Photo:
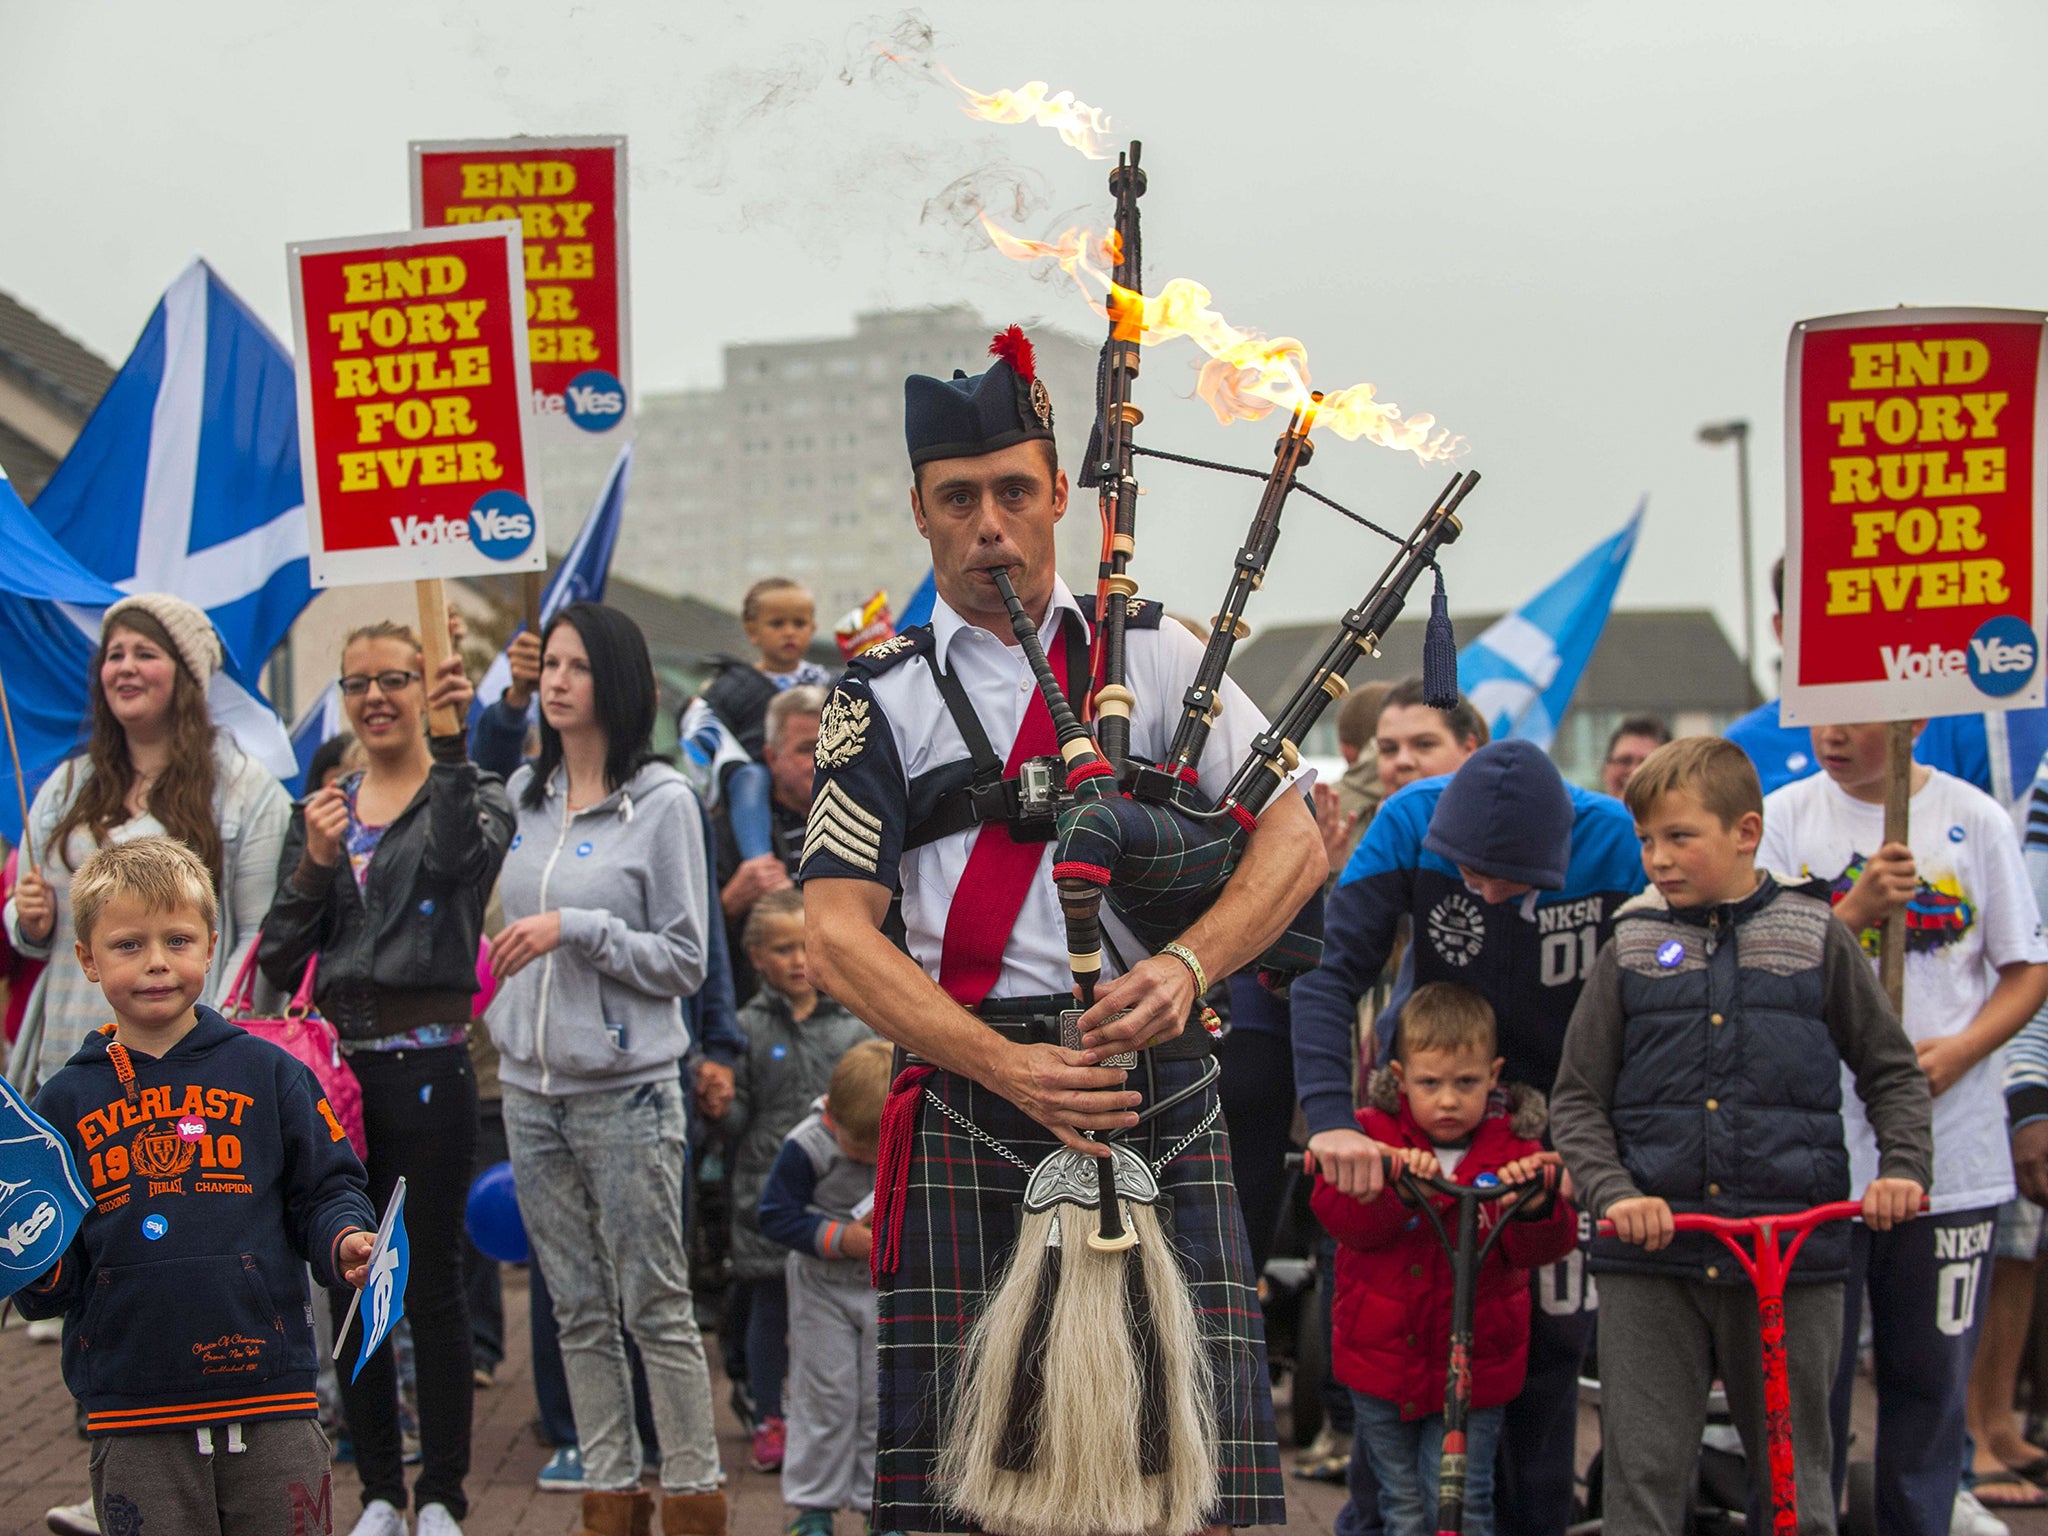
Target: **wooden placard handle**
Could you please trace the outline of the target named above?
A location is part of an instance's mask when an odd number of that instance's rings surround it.
[[[538,637],[540,630],[543,595],[543,576],[541,572],[530,571],[521,574],[521,587],[523,618],[526,629]]]
[[[1914,740],[1913,721],[1890,721],[1886,738],[1886,791],[1883,842],[1908,844],[1910,836],[1910,806]],[[1906,915],[1903,906],[1886,918],[1881,929],[1880,981],[1896,1013],[1902,1015],[1903,977],[1906,940]]]
[[[426,689],[432,692],[439,669],[450,653],[449,621],[443,579],[436,578],[415,582]],[[465,725],[452,706],[443,706],[429,711],[428,730],[432,736],[460,735]]]

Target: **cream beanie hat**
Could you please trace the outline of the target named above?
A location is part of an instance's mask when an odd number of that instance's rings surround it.
[[[178,597],[163,593],[144,593],[127,597],[105,609],[102,622],[102,639],[125,611],[140,610],[156,620],[166,632],[185,666],[203,691],[223,661],[223,646],[206,612]]]

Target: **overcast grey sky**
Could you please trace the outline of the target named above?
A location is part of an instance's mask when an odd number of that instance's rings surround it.
[[[1152,189],[1144,205],[1148,288],[1176,275],[1200,280],[1232,321],[1303,339],[1319,386],[1373,381],[1382,396],[1462,433],[1484,480],[1447,568],[1460,610],[1518,603],[1650,497],[1645,534],[1620,598],[1627,607],[1709,604],[1739,633],[1733,458],[1694,442],[1699,422],[1736,415],[1755,421],[1759,573],[1782,543],[1782,355],[1796,318],[1903,302],[2042,307],[2045,10],[2020,0],[1662,3],[1394,0],[1310,7],[1186,0],[991,5],[929,0],[935,56],[980,90],[1041,78],[1109,111],[1118,134],[1143,137]],[[995,321],[1040,316],[1093,339],[1099,326],[1070,287],[1040,283],[926,209],[960,175],[1025,189],[1030,234],[1106,209],[1102,172],[1040,129],[972,124],[946,89],[872,66],[872,47],[905,13],[793,0],[742,11],[644,0],[92,3],[0,3],[0,285],[112,358],[123,356],[164,285],[198,252],[286,336],[285,241],[404,227],[408,138],[622,131],[631,137],[635,362],[641,391],[716,383],[723,343],[844,331],[857,308],[967,300]],[[1253,503],[1252,487],[1153,466],[1136,567],[1149,591],[1206,614]],[[1329,615],[1355,599],[1382,557],[1373,540],[1301,502],[1253,620]],[[1196,353],[1180,342],[1150,354],[1142,386],[1151,443],[1261,465],[1270,457],[1271,425],[1218,426],[1191,394]],[[1372,514],[1406,525],[1444,476],[1390,450],[1328,439],[1307,479]]]

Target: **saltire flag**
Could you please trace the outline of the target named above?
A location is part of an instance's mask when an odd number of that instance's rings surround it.
[[[1634,549],[1647,499],[1643,500],[1621,530],[1592,549],[1557,580],[1517,610],[1506,615],[1459,651],[1459,688],[1486,719],[1494,739],[1520,738],[1548,749],[1607,620],[1616,590]]]
[[[291,355],[203,260],[195,259],[171,285],[77,440],[34,504],[35,516],[82,567],[127,593],[168,592],[206,609],[222,639],[229,662],[208,695],[215,719],[276,773],[289,772],[289,743],[257,690],[259,670],[311,597]]]
[[[0,1299],[8,1296],[44,1275],[66,1252],[92,1202],[80,1179],[67,1141],[34,1111],[5,1078],[0,1078]]]
[[[26,782],[17,793],[11,758],[0,752],[0,836],[17,845],[22,835],[20,804],[32,797],[44,777],[82,742],[87,706],[86,681],[97,636],[99,612],[123,594],[76,562],[48,533],[19,498],[0,467],[0,571],[0,677],[7,690],[14,733]]]
[[[586,519],[545,586],[540,612],[542,631],[562,608],[579,601],[602,602],[631,477],[632,443],[624,443]],[[501,650],[477,685],[469,719],[473,722],[480,711],[498,702],[510,682],[508,654]]]
[[[363,1288],[353,1298],[347,1315],[337,1330],[332,1358],[339,1360],[349,1323],[362,1310],[361,1343],[351,1378],[353,1384],[370,1357],[404,1313],[404,1301],[409,1273],[409,1243],[402,1216],[407,1181],[400,1175],[390,1201],[380,1221]]]

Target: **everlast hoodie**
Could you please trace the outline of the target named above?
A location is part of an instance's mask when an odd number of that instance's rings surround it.
[[[376,1228],[361,1165],[310,1071],[284,1051],[200,1006],[197,1026],[160,1059],[113,1047],[111,1025],[91,1036],[36,1097],[35,1110],[65,1137],[95,1204],[60,1263],[13,1298],[26,1318],[62,1316],[65,1385],[87,1408],[87,1434],[101,1436],[317,1415],[317,1366],[305,1266],[310,1263],[322,1285],[337,1286],[336,1247],[348,1231]]]

